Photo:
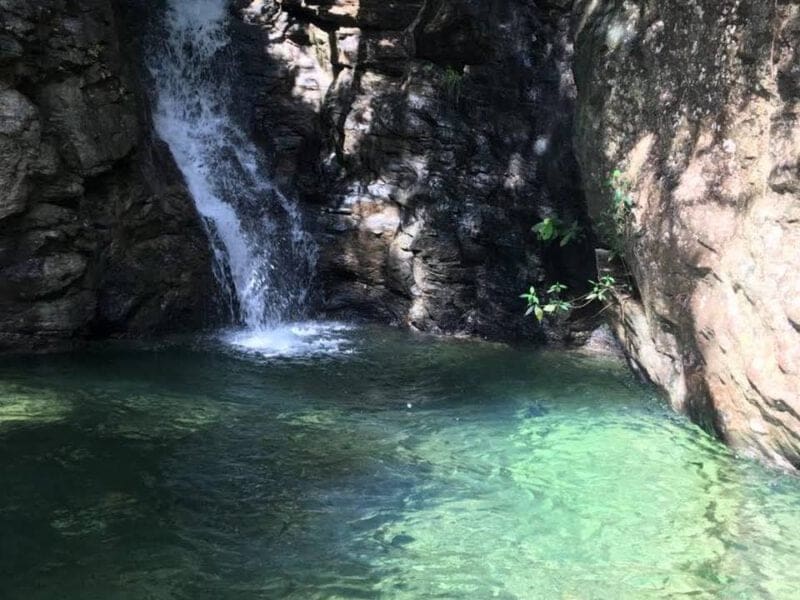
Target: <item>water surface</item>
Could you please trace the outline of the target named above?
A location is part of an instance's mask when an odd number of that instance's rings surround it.
[[[2,360],[0,364],[0,599],[107,599],[559,598],[796,598],[800,583],[800,483],[795,479],[739,459],[683,418],[675,415],[618,365],[605,361],[470,342],[439,340],[376,328],[315,327],[307,324],[266,336],[271,348],[258,350],[265,335],[225,334],[230,344],[212,340],[186,341],[150,346],[102,345],[79,354]]]

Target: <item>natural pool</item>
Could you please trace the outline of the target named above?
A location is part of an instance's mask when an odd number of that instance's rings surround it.
[[[103,345],[78,354],[4,359],[0,363],[0,599],[39,599],[464,598],[797,598],[800,591],[800,480],[737,458],[683,418],[675,415],[616,363],[470,342],[439,340],[377,328],[312,328],[268,341],[284,355],[269,356],[246,349],[260,340],[237,338],[240,350],[214,340],[184,341],[153,346]]]

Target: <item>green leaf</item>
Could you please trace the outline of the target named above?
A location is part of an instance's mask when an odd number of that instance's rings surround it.
[[[544,318],[544,312],[541,307],[536,306],[534,312],[536,317],[539,322],[541,322]]]
[[[536,233],[539,240],[544,242],[551,241],[557,236],[558,223],[552,218],[548,217],[539,222],[533,227],[533,231]]]

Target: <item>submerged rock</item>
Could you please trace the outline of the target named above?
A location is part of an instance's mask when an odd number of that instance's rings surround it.
[[[535,418],[539,418],[544,416],[548,414],[549,410],[545,406],[538,402],[534,402],[527,406],[524,411],[523,415],[525,419]]]
[[[390,545],[394,547],[402,547],[407,545],[415,541],[415,538],[409,535],[405,534],[399,534],[394,536],[391,540]]]
[[[591,356],[606,357],[614,359],[624,360],[625,356],[623,349],[611,328],[606,324],[603,325],[592,331],[587,340],[578,350],[579,353]]]

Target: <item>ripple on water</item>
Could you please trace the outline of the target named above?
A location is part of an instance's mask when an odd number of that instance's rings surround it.
[[[18,426],[24,424],[32,425],[53,423],[65,419],[71,411],[71,403],[53,390],[24,386],[14,383],[0,382],[0,431],[5,427]]]
[[[377,328],[354,329],[323,325],[298,329],[287,356],[275,356],[282,344],[251,352],[218,344],[176,344],[147,349],[112,346],[81,354],[6,361],[0,370],[0,597],[101,599],[131,597],[212,599],[409,598],[795,598],[800,581],[794,565],[800,553],[800,482],[739,459],[700,430],[666,408],[616,364],[566,356],[407,335]],[[347,353],[318,352],[312,341],[318,335],[338,339]]]

